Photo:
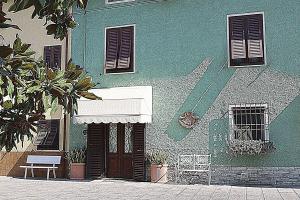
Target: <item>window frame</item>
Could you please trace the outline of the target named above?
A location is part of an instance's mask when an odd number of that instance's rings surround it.
[[[265,129],[264,134],[265,140],[262,141],[268,142],[269,140],[269,115],[267,111],[269,108],[267,103],[247,103],[245,104],[230,104],[229,107],[229,111],[228,109],[229,115],[229,141],[231,141],[235,139],[234,136],[234,132],[232,128],[234,124],[234,119],[233,114],[229,114],[233,112],[232,108],[255,107],[263,107],[265,108],[264,115],[264,121]]]
[[[111,5],[115,4],[124,3],[134,2],[137,0],[120,0],[112,2],[109,2],[109,0],[105,0],[105,4],[107,5]]]
[[[127,25],[109,26],[105,27],[104,32],[104,49],[103,66],[103,74],[106,75],[130,74],[134,74],[136,71],[136,66],[135,68],[136,62],[136,28],[136,24],[125,24]],[[128,72],[120,72],[112,73],[106,72],[105,66],[106,62],[106,58],[107,38],[107,31],[108,29],[119,28],[125,28],[128,27],[133,27],[133,63],[132,70],[134,71]]]
[[[227,52],[227,57],[228,67],[231,68],[240,68],[257,67],[265,66],[267,65],[266,48],[266,32],[265,19],[265,15],[263,11],[258,11],[260,12],[254,12],[238,14],[231,14],[227,15]],[[229,26],[230,28],[229,19],[231,17],[245,16],[254,15],[258,15],[256,14],[261,14],[262,16],[263,22],[263,42],[264,46],[263,50],[264,56],[264,63],[262,64],[249,64],[237,66],[232,66],[230,62],[231,55],[231,51],[229,43],[230,43],[230,37]]]

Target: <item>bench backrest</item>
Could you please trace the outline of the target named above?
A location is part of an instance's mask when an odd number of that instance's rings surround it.
[[[184,170],[200,170],[209,168],[211,163],[211,155],[198,155],[195,154],[191,155],[179,155],[178,158],[178,168]]]
[[[46,156],[32,155],[28,155],[27,160],[27,164],[52,164],[52,165],[56,164],[60,164],[61,160],[61,156]]]

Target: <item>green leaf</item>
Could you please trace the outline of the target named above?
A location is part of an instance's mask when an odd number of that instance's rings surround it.
[[[44,93],[46,92],[43,92],[42,97],[43,105],[45,110],[48,110],[50,107],[49,101],[49,97]]]
[[[102,100],[102,98],[97,96],[97,95],[94,94],[89,92],[78,92],[78,96],[79,95],[85,98],[93,100]]]
[[[3,105],[2,105],[4,109],[11,109],[13,106],[13,104],[11,100],[5,100],[7,101],[3,102]]]
[[[12,24],[0,23],[0,29],[2,29],[6,28],[4,29],[8,28],[12,28],[16,29],[21,30],[17,25]]]
[[[21,39],[17,36],[19,35],[16,35],[16,38],[14,42],[13,47],[14,50],[19,52],[20,50],[21,52],[22,43]]]
[[[53,114],[57,111],[58,105],[58,98],[54,98],[54,100],[52,100],[51,107],[51,114]]]

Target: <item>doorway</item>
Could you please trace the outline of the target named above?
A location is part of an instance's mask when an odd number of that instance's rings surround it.
[[[108,133],[107,142],[108,147],[107,148],[107,177],[114,178],[121,178],[132,179],[133,177],[133,150],[133,124],[123,124],[119,123],[117,124],[110,124]]]
[[[145,124],[137,123],[132,124],[128,123],[124,124],[120,123],[113,123],[107,124],[101,123],[99,124],[89,124],[87,134],[87,177],[92,178],[99,178],[104,176],[114,178],[118,178],[133,179],[137,181],[144,181],[145,179]]]

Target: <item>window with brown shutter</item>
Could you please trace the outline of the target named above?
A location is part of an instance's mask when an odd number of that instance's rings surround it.
[[[44,49],[44,60],[47,67],[52,69],[55,70],[61,69],[61,58],[62,46],[60,45],[55,45],[53,46],[45,46]]]
[[[43,120],[39,121],[38,129],[38,133],[33,143],[37,146],[37,150],[59,150],[59,133],[60,121],[59,119],[56,119],[52,120]]]
[[[233,67],[236,66],[236,67],[240,66],[241,67],[246,66],[261,65],[265,64],[264,39],[264,20],[263,14],[246,14],[248,15],[229,16],[228,21],[229,47],[229,65]]]
[[[127,27],[110,28],[106,29],[106,43],[105,68],[105,72],[108,73],[119,73],[134,72],[134,26],[125,26]]]

